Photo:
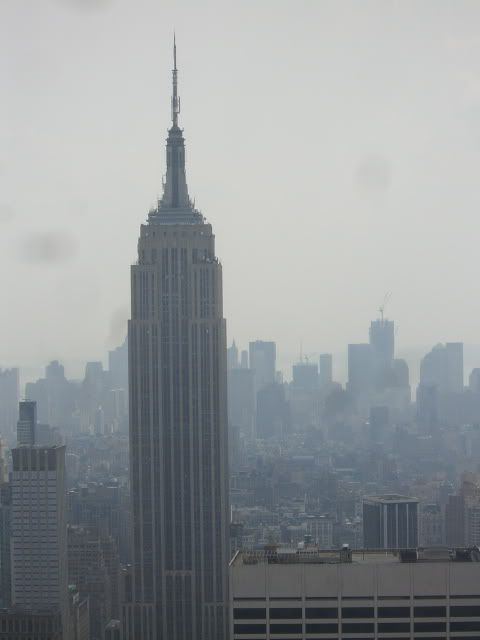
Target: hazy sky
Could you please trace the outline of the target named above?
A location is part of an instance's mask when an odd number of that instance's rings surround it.
[[[276,340],[283,359],[294,358],[303,342],[303,352],[343,351],[347,342],[366,341],[369,325],[387,291],[393,292],[386,314],[396,320],[398,352],[448,339],[480,344],[480,300],[478,283],[480,187],[480,3],[442,0],[312,1],[174,2],[151,0],[0,0],[0,272],[1,276],[0,365],[40,366],[56,356],[67,364],[69,374],[78,375],[86,359],[99,359],[123,338],[129,303],[129,265],[134,261],[139,227],[159,194],[165,166],[164,143],[170,120],[171,45],[173,29],[177,34],[180,93],[187,148],[187,175],[191,197],[213,225],[224,270],[225,311],[229,334],[242,346],[253,338]]]

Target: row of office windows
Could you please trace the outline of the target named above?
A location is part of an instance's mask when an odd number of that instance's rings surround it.
[[[342,607],[340,610],[342,618],[354,618],[358,619],[373,618],[410,618],[412,614],[416,618],[443,618],[447,616],[447,606],[436,606],[416,606],[412,608],[404,606],[381,606],[377,607],[376,612],[374,607]],[[335,607],[305,607],[305,619],[335,619],[339,617],[339,609]],[[303,618],[303,608],[296,608],[282,607],[282,608],[269,608],[269,619],[295,620]],[[266,619],[266,608],[235,608],[234,613],[234,619],[243,620],[261,620]],[[480,617],[480,606],[470,605],[450,605],[449,610],[450,617]]]
[[[341,626],[342,638],[344,633],[360,634],[375,633],[375,622],[343,622]],[[303,633],[303,625],[299,623],[269,623],[270,638],[275,634],[286,634],[290,635]],[[429,621],[427,622],[415,622],[412,630],[416,633],[447,632],[447,622]],[[307,623],[305,627],[305,634],[335,634],[339,633],[339,623],[327,623],[323,624]],[[256,623],[235,623],[234,628],[235,634],[248,635],[266,634],[266,624]],[[377,633],[410,633],[410,622],[397,622],[383,623],[377,622]],[[450,632],[467,632],[480,631],[480,621],[470,621],[451,621],[449,627]]]

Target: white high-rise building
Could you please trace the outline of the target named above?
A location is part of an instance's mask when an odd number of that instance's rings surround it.
[[[222,269],[215,252],[215,238],[211,227],[189,198],[185,173],[185,151],[183,133],[178,124],[177,68],[175,59],[173,75],[172,123],[167,140],[167,168],[163,196],[141,227],[138,245],[138,261],[131,269],[131,316],[128,339],[129,352],[130,462],[133,531],[132,600],[124,608],[124,636],[130,640],[226,640],[228,632],[228,577],[229,539],[226,359],[226,332],[222,300]]]

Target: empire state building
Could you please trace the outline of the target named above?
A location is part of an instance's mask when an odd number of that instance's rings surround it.
[[[172,125],[168,133],[166,152],[167,167],[162,197],[141,226],[138,244],[138,261],[131,268],[131,316],[129,334],[130,467],[133,531],[132,580],[129,600],[124,608],[124,637],[130,640],[224,640],[228,637],[228,490],[226,388],[226,331],[222,308],[222,269],[215,252],[215,239],[211,226],[190,200],[187,188],[183,131],[178,126],[180,103],[177,93],[176,47],[174,43]]]

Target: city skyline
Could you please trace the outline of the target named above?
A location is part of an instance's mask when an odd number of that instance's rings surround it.
[[[370,2],[372,13],[355,7],[355,3],[305,5],[300,12],[277,3],[273,20],[268,1],[257,12],[254,28],[248,8],[224,9],[212,2],[203,13],[190,4],[161,6],[145,0],[144,11],[135,16],[138,35],[129,28],[133,17],[126,3],[89,2],[81,10],[75,1],[50,0],[39,12],[22,1],[4,5],[2,46],[13,67],[4,79],[6,140],[0,159],[4,189],[1,203],[2,269],[15,264],[15,288],[7,282],[7,296],[18,312],[15,324],[3,315],[0,330],[19,337],[18,349],[5,342],[0,353],[5,365],[36,366],[56,357],[73,364],[96,357],[124,339],[128,297],[122,256],[135,254],[132,240],[140,215],[161,189],[162,106],[167,97],[162,80],[167,74],[169,45],[174,24],[183,47],[191,193],[200,195],[218,232],[220,253],[229,257],[225,271],[228,335],[243,344],[255,338],[276,340],[284,354],[297,354],[301,340],[308,350],[341,352],[347,342],[359,342],[387,290],[394,293],[387,312],[399,325],[399,353],[419,345],[427,349],[437,342],[462,340],[468,344],[479,344],[474,319],[478,312],[473,282],[474,234],[469,234],[477,201],[478,41],[471,30],[480,9],[467,2],[454,7],[427,2],[415,8],[415,25],[406,51],[404,33],[411,20],[410,4]],[[25,287],[44,322],[27,328]],[[262,282],[252,280],[246,292],[244,274],[262,270]],[[81,326],[77,322],[87,298],[93,311]],[[291,220],[298,221],[295,247],[289,243]],[[93,61],[100,72],[96,79],[83,72]],[[275,270],[264,263],[264,246],[272,253]],[[65,67],[58,71],[55,54],[60,48]],[[106,260],[108,276],[98,276],[100,260]],[[29,284],[38,272],[43,276],[34,291]],[[289,305],[281,302],[284,291],[289,290]],[[64,322],[55,322],[60,304]],[[113,19],[118,29],[105,31]],[[296,286],[299,271],[303,274],[301,287]],[[17,31],[29,37],[11,39]]]

